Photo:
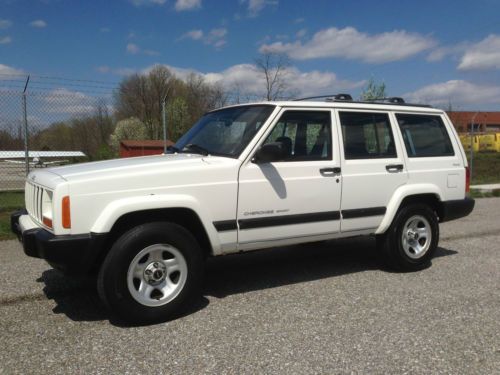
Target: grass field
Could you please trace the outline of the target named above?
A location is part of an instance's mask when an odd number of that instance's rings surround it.
[[[500,183],[500,153],[474,153],[473,165],[472,184]],[[0,240],[12,239],[16,237],[10,231],[10,213],[20,208],[24,207],[24,192],[0,192]],[[476,198],[496,196],[500,196],[500,191],[495,191],[488,193],[482,193],[473,191],[471,195]]]
[[[473,158],[472,173],[472,177],[471,184],[481,184],[496,183],[500,183],[500,153],[488,153],[475,153]],[[470,159],[470,153],[466,156]],[[469,163],[470,166],[470,160]]]
[[[11,233],[10,228],[10,215],[12,212],[24,207],[24,192],[0,192],[0,240],[12,239],[16,237]]]

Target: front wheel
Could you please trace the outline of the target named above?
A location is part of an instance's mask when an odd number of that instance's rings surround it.
[[[386,261],[392,268],[405,271],[413,271],[421,269],[429,265],[432,258],[436,251],[439,238],[439,226],[437,217],[434,211],[428,205],[415,204],[401,208],[398,212],[392,224],[386,233],[378,238],[378,245]]]
[[[201,249],[192,235],[184,228],[176,224],[164,222],[157,222],[140,225],[123,234],[114,244],[104,261],[98,276],[98,288],[99,294],[104,302],[115,314],[128,321],[136,323],[150,323],[174,318],[183,312],[199,294],[203,273],[203,259]]]

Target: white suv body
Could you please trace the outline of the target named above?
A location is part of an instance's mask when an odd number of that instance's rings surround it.
[[[197,242],[205,255],[220,255],[242,251],[361,235],[377,235],[383,239],[403,206],[411,203],[429,206],[440,222],[470,214],[474,201],[466,197],[467,160],[455,129],[444,111],[423,106],[385,103],[362,103],[342,100],[322,102],[299,101],[269,102],[229,107],[209,113],[204,126],[214,128],[198,136],[194,128],[178,142],[183,148],[169,154],[71,165],[32,172],[26,182],[26,212],[16,213],[12,219],[13,230],[20,235],[27,255],[44,258],[56,267],[71,273],[98,271],[113,246],[124,233],[149,222],[170,222],[185,228]],[[222,155],[186,142],[185,137],[217,145],[217,138],[226,137],[225,151],[230,150],[234,154]],[[150,306],[151,310],[165,309],[177,300],[177,294],[166,302]],[[165,279],[166,268],[150,268]],[[145,300],[131,298],[137,303],[148,306]],[[155,282],[144,276],[153,287]],[[187,263],[186,273],[192,274]],[[231,143],[235,139],[242,143]]]

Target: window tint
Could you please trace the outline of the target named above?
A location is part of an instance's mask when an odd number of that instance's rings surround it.
[[[440,116],[405,114],[397,114],[396,116],[402,133],[407,153],[409,157],[453,156],[454,152],[451,142],[444,124]]]
[[[397,157],[394,140],[390,125],[389,114],[381,113],[351,112],[342,112],[339,113],[343,137],[345,158],[349,159],[392,158]]]
[[[330,112],[304,111],[286,111],[281,117],[264,143],[280,142],[284,143],[287,151],[287,155],[284,161],[326,160],[332,159],[331,130],[331,119]]]

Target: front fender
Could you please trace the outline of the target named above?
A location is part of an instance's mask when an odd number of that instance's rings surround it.
[[[413,185],[404,185],[399,187],[395,192],[392,197],[387,206],[385,215],[381,223],[374,234],[382,234],[388,229],[392,222],[402,202],[406,197],[414,195],[425,194],[434,194],[442,202],[442,194],[438,186],[431,184],[415,184]]]
[[[199,202],[191,196],[179,194],[170,194],[168,195],[150,195],[131,197],[116,200],[110,203],[104,208],[92,227],[90,232],[97,233],[108,233],[112,228],[115,222],[121,217],[126,214],[139,211],[169,208],[185,208],[190,209],[198,215],[205,229],[211,243],[214,252],[220,250],[220,241],[213,225],[205,225],[213,221],[210,216]]]

